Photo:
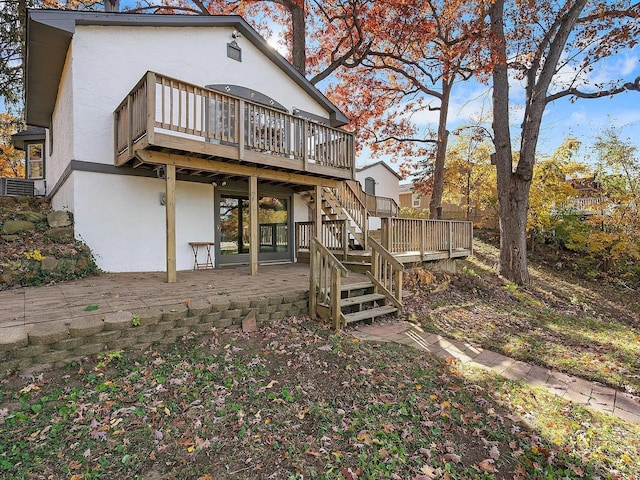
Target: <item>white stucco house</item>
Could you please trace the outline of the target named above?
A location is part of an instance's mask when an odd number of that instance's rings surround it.
[[[381,160],[376,162],[358,167],[356,169],[356,180],[363,186],[364,192],[368,195],[377,197],[376,202],[379,208],[373,209],[369,209],[371,213],[369,220],[369,226],[370,230],[376,230],[380,228],[381,223],[380,216],[396,216],[398,212],[399,196],[399,183],[402,177],[385,162]]]
[[[167,271],[169,278],[177,270],[194,269],[193,243],[210,244],[213,266],[248,263],[257,269],[259,262],[294,261],[294,222],[309,220],[310,207],[301,192],[320,193],[356,176],[352,135],[340,128],[349,120],[239,16],[156,15],[48,10],[29,10],[27,24],[26,123],[43,129],[42,193],[51,199],[53,208],[73,212],[76,237],[90,245],[99,267],[106,271]]]

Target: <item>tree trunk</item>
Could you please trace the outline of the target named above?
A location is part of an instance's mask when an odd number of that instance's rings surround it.
[[[506,278],[519,285],[527,285],[530,281],[527,257],[527,242],[526,225],[527,221],[529,184],[521,182],[512,182],[512,188],[505,193],[499,194],[500,200],[500,273]]]
[[[499,201],[500,251],[500,274],[519,285],[529,283],[526,242],[526,226],[530,181],[524,181],[513,173],[513,161],[509,119],[509,90],[508,71],[504,30],[504,0],[496,0],[490,10],[491,30],[495,44],[494,48],[495,62],[493,69],[493,124],[498,197]]]
[[[451,91],[453,83],[449,80],[442,80],[442,93],[440,105],[439,115],[438,134],[436,152],[436,156],[433,175],[433,186],[431,199],[429,207],[430,209],[430,218],[435,219],[441,219],[442,213],[442,209],[441,205],[444,187],[444,174],[446,154],[449,133],[447,129],[448,111]]]
[[[305,77],[306,71],[306,56],[305,5],[305,1],[295,0],[291,0],[283,3],[289,11],[291,15],[292,29],[292,63],[295,69]]]

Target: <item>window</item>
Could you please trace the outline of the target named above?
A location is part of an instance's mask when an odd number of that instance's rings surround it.
[[[417,208],[421,207],[421,195],[418,193],[412,193],[412,207]]]
[[[365,193],[372,195],[375,195],[375,187],[376,183],[374,178],[370,177],[366,177],[365,180]]]
[[[44,164],[43,160],[44,156],[44,145],[40,143],[27,144],[26,160],[27,174],[27,179],[42,179],[44,176]]]

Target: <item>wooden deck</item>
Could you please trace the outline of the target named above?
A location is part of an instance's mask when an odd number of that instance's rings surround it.
[[[467,257],[473,254],[473,224],[467,221],[414,219],[390,217],[382,219],[382,228],[377,234],[380,244],[404,265]],[[369,264],[371,260],[371,250],[358,250],[351,248],[345,220],[324,220],[320,240],[340,260],[349,263]],[[296,227],[296,246],[298,261],[308,261],[308,255],[314,222],[297,222]]]
[[[237,170],[238,175],[248,174],[242,168],[251,166],[337,180],[353,179],[355,175],[354,139],[351,133],[256,103],[148,71],[114,111],[115,145],[114,162],[116,166],[130,165],[134,167],[152,166],[163,162],[154,160],[153,155],[140,155],[145,151],[158,151],[172,154],[187,155],[186,159],[177,163],[178,173],[211,176],[217,172],[228,174]],[[232,164],[229,168],[220,167],[221,162]]]

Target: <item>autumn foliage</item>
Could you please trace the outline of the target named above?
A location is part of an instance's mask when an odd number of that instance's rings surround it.
[[[7,113],[0,113],[0,177],[24,177],[24,154],[16,149],[11,143],[11,135],[17,132],[21,122],[15,117]]]

